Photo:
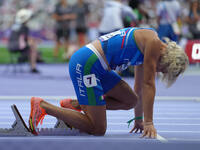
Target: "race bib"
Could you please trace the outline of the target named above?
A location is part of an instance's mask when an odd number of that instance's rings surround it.
[[[125,31],[117,30],[119,31],[112,32],[105,35],[100,36],[100,40],[103,41],[109,40],[111,38],[117,35],[124,36],[126,35]]]
[[[97,86],[97,83],[95,74],[91,74],[83,76],[83,81],[86,87],[89,87],[87,88]]]

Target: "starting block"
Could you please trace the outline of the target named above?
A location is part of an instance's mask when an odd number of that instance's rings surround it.
[[[19,111],[16,106],[17,105],[12,105],[11,108],[14,114],[16,120],[14,122],[12,126],[13,127],[8,129],[6,128],[0,128],[0,137],[9,136],[35,136],[30,130],[27,126],[22,117]],[[66,125],[63,121],[58,119],[54,127],[55,128],[38,128],[37,131],[37,135],[40,136],[72,136],[89,135],[86,133],[82,133],[77,129],[71,128]]]

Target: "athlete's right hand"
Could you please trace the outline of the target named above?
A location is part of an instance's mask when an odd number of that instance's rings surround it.
[[[157,136],[157,132],[155,128],[154,127],[153,122],[144,122],[144,131],[142,137],[151,138],[156,138]]]

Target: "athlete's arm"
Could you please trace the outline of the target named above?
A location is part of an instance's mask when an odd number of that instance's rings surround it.
[[[138,65],[140,66],[135,66],[134,71],[134,77],[135,81],[134,86],[134,90],[138,97],[138,99],[136,107],[134,108],[135,118],[140,117],[144,116],[143,115],[142,100],[142,91],[143,75],[143,65]],[[143,119],[141,119],[137,120],[139,119],[135,120],[134,126],[130,132],[131,134],[134,131],[136,133],[139,131],[141,134],[144,128],[143,127]]]
[[[138,117],[143,116],[142,100],[142,91],[143,75],[143,65],[138,65],[140,66],[135,66],[135,77],[134,77],[135,79],[134,90],[136,93],[138,97],[138,101],[136,106],[134,110],[135,112],[135,117]]]
[[[151,39],[148,40],[145,45],[144,60],[144,76],[142,88],[142,98],[144,114],[144,131],[143,136],[145,136],[151,138],[155,138],[157,134],[153,124],[153,107],[156,89],[155,86],[156,67],[160,54],[160,50],[159,46],[160,42],[157,36],[152,35]]]

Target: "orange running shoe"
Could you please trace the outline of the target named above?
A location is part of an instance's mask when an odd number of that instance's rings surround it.
[[[81,109],[80,108],[76,108],[72,106],[72,99],[62,99],[64,100],[60,100],[60,103],[61,107],[66,108],[72,109],[77,111],[81,112]]]
[[[36,129],[40,121],[41,125],[46,114],[45,110],[42,108],[40,106],[41,101],[43,101],[43,99],[38,97],[32,97],[31,100],[31,111],[29,119],[29,127],[32,133],[37,135],[37,133]]]

